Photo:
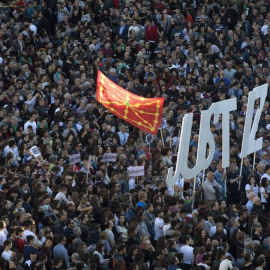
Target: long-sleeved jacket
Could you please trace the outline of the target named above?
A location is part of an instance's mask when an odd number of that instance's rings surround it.
[[[214,201],[217,200],[216,192],[214,188],[215,185],[221,192],[221,190],[222,188],[220,184],[218,184],[215,180],[211,181],[210,181],[207,179],[206,179],[203,184],[204,197],[206,200],[210,200]]]

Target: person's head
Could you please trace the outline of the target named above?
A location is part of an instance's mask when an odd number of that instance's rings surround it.
[[[265,266],[265,261],[264,257],[257,257],[256,260],[256,262],[258,266],[258,268],[263,269]]]
[[[3,244],[4,245],[4,249],[6,250],[10,250],[12,247],[12,242],[9,240],[5,240]]]
[[[253,198],[257,195],[253,192],[250,192],[248,195],[249,200],[252,202],[253,202]]]
[[[214,173],[210,171],[207,173],[207,179],[210,181],[214,181]]]
[[[260,206],[261,205],[261,201],[259,197],[254,197],[253,200],[253,204],[257,206]]]
[[[67,217],[67,212],[63,210],[61,210],[59,214],[59,218],[61,221],[65,221]]]

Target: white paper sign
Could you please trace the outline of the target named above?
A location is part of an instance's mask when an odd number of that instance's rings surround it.
[[[166,119],[164,118],[162,118],[162,120],[160,128],[167,128],[167,126]]]
[[[81,155],[79,154],[75,154],[71,156],[70,155],[69,164],[70,165],[74,165],[72,164],[76,163],[74,164],[79,163],[81,162]]]
[[[104,153],[103,157],[103,161],[106,162],[115,162],[117,159],[117,153]]]
[[[129,176],[130,174],[130,177],[140,176],[144,176],[144,166],[140,166],[134,167],[130,166],[129,168],[128,166],[128,171],[130,172]]]
[[[153,141],[153,135],[152,134],[148,134],[146,137],[146,141],[147,145],[151,144]]]
[[[36,159],[40,162],[38,163],[42,163],[43,162],[43,158],[40,151],[39,150],[37,146],[34,146],[29,149],[31,153],[35,158]]]

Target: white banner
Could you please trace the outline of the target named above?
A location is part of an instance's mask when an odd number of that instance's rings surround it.
[[[81,162],[81,154],[75,154],[71,156],[70,155],[69,164],[70,165],[74,165],[72,164],[76,163],[74,164],[79,163]]]
[[[104,153],[103,157],[103,161],[106,162],[115,162],[117,159],[117,153]]]
[[[128,171],[130,172],[129,176],[130,174],[130,177],[140,176],[144,176],[144,166],[130,167],[132,166],[128,167]]]

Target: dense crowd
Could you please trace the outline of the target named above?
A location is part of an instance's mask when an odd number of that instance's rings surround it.
[[[112,270],[229,270],[270,270],[270,264],[270,132],[270,26],[270,10],[268,1],[258,0],[188,0],[154,1],[112,0],[74,0],[20,1],[14,4],[6,0],[0,6],[0,201],[0,269],[39,270]],[[216,145],[215,157],[208,169],[200,173],[196,179],[184,179],[180,176],[173,189],[167,187],[167,169],[176,166],[182,119],[185,114],[192,112],[194,116],[187,163],[190,168],[195,167],[199,135],[200,113],[213,103],[237,97],[237,110],[230,114],[230,166],[224,170],[221,165],[222,153],[222,120],[210,126]],[[148,134],[114,116],[96,100],[96,78],[98,69],[107,75],[113,82],[135,94],[146,97],[164,97],[163,126],[150,142],[146,139]],[[241,167],[240,152],[249,92],[267,82],[269,86],[256,137],[263,137],[262,149],[244,159]],[[144,166],[144,176],[131,177],[128,168],[135,166]],[[116,162],[104,162],[104,153],[117,153]],[[33,151],[34,146],[38,147],[39,157]],[[259,105],[259,100],[255,103],[254,116]]]

